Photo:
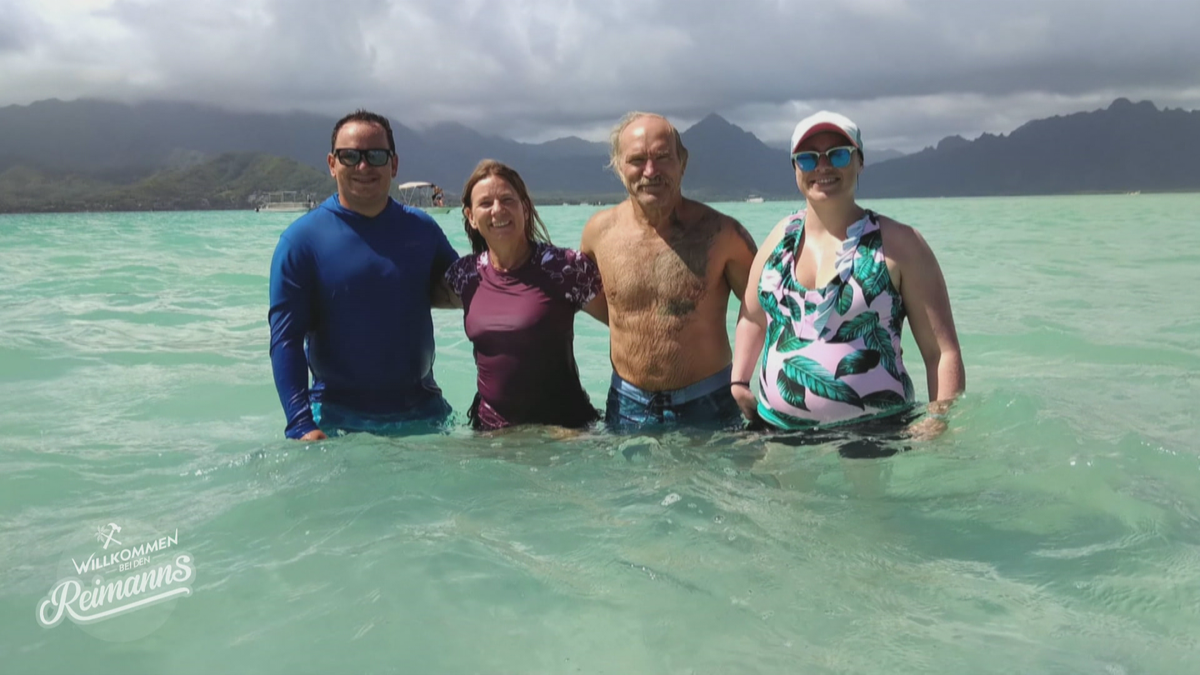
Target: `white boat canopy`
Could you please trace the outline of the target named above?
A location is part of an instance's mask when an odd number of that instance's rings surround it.
[[[435,187],[435,185],[429,182],[419,181],[400,183],[397,188],[404,190],[409,189],[414,189],[428,187]]]

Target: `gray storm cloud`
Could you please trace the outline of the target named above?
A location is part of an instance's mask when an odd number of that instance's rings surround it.
[[[715,110],[769,141],[782,140],[795,117],[814,107],[837,107],[866,116],[881,138],[910,149],[949,133],[1007,130],[1029,118],[1105,104],[1114,97],[1149,98],[1162,105],[1195,106],[1200,97],[1200,47],[1193,30],[1200,22],[1200,3],[1190,1],[1042,0],[843,0],[837,3],[796,0],[693,1],[633,0],[425,0],[207,0],[203,3],[159,0],[119,0],[95,12],[100,49],[84,64],[63,35],[33,28],[56,9],[56,0],[0,0],[0,104],[27,103],[46,96],[187,99],[243,109],[314,111],[335,114],[352,107],[372,106],[411,126],[454,120],[487,132],[532,139],[601,128],[631,108],[649,109],[693,121]]]
[[[7,54],[23,52],[37,43],[41,37],[45,29],[35,12],[16,0],[0,0],[0,59]]]

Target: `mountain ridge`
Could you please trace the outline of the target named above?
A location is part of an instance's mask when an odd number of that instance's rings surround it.
[[[985,133],[971,142],[960,137],[947,137],[933,147],[873,167],[862,194],[869,197],[964,197],[1200,190],[1200,170],[1192,159],[1200,149],[1200,112],[1166,108],[1160,110],[1150,101],[1135,103],[1120,97],[1104,109],[1031,120],[1006,135]]]
[[[95,99],[72,101],[51,100],[0,108],[0,212],[27,209],[34,200],[20,196],[21,185],[35,184],[52,193],[45,201],[69,211],[98,203],[92,197],[72,199],[71,190],[112,192],[143,184],[158,173],[200,167],[228,154],[282,158],[325,176],[316,185],[329,184],[325,162],[334,118],[306,112],[272,113],[237,112],[199,104],[163,101],[127,104]],[[860,197],[866,198],[966,196],[1105,192],[1200,190],[1200,171],[1190,159],[1200,148],[1200,112],[1158,108],[1151,102],[1117,98],[1106,108],[1030,120],[1007,134],[984,133],[972,140],[951,135],[918,152],[880,161],[869,147]],[[539,202],[621,200],[625,191],[609,167],[607,144],[566,137],[534,144],[484,134],[450,121],[420,131],[392,121],[401,168],[396,181],[427,180],[443,185],[449,198],[481,158],[494,158],[518,168]],[[683,191],[690,197],[706,201],[739,200],[753,194],[770,199],[799,199],[786,151],[772,147],[714,112],[680,133],[690,153]],[[269,181],[289,179],[312,185],[313,174],[249,170],[262,181],[259,192],[298,188]],[[195,179],[182,195],[161,195],[159,203],[196,203],[192,190],[206,180]],[[207,198],[212,208],[237,208],[211,180],[215,193]]]

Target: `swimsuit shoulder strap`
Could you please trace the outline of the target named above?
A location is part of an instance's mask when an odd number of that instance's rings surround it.
[[[789,221],[785,229],[785,234],[790,234],[803,227],[806,215],[806,209],[801,209],[789,215]]]
[[[803,236],[804,225],[806,216],[806,209],[801,209],[791,214],[790,219],[785,228],[782,240],[780,242],[782,246],[788,249],[793,256],[798,256]]]

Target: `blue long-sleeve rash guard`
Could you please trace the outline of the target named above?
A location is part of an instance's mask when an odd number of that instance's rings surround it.
[[[273,257],[270,278],[270,352],[275,384],[287,418],[286,437],[297,439],[316,428],[309,403],[327,401],[370,414],[402,413],[441,394],[433,376],[434,348],[430,296],[431,286],[458,256],[433,218],[424,212],[391,200],[383,212],[371,219],[344,208],[335,195],[290,225],[282,234]],[[310,368],[314,377],[311,389],[307,378]]]

